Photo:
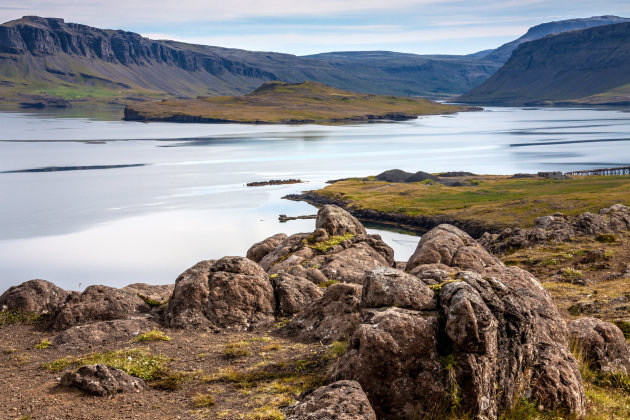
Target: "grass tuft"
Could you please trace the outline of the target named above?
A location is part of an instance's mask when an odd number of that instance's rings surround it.
[[[172,339],[163,332],[155,329],[146,332],[134,338],[131,342],[139,342],[160,341],[169,341]]]
[[[223,357],[227,359],[233,359],[250,356],[249,343],[245,341],[241,341],[234,343],[229,343],[225,345],[223,353]]]
[[[215,405],[215,401],[212,395],[209,393],[204,394],[198,393],[193,396],[193,405],[197,408],[207,408],[211,407]]]
[[[45,349],[51,346],[51,342],[46,338],[43,338],[35,347],[35,349]]]

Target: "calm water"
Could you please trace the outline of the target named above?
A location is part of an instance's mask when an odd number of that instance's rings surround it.
[[[291,221],[282,225],[277,220],[278,214],[299,215],[317,212],[307,204],[281,200],[282,195],[322,187],[327,179],[369,175],[393,168],[433,172],[463,170],[477,173],[500,174],[546,170],[573,170],[629,164],[630,114],[624,109],[548,109],[490,108],[485,111],[451,116],[432,116],[406,122],[344,126],[264,126],[120,122],[121,110],[74,110],[69,112],[41,113],[0,112],[0,173],[0,211],[0,291],[31,278],[44,278],[71,290],[97,283],[119,286],[135,282],[172,283],[178,274],[201,259],[244,254],[251,244],[278,232],[294,233],[314,230],[314,220]],[[417,243],[417,238],[396,233],[372,230],[383,235],[401,261],[408,258]],[[75,166],[143,165],[131,167],[53,172],[6,172],[50,167]],[[306,184],[254,188],[243,185],[249,181],[300,177]]]

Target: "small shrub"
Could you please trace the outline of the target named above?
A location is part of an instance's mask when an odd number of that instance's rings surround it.
[[[248,343],[243,341],[235,343],[229,343],[225,345],[223,353],[223,357],[229,359],[233,359],[238,358],[245,357],[249,356],[250,352],[248,348]]]
[[[34,347],[37,349],[44,349],[48,348],[51,344],[51,343],[48,339],[44,338]]]
[[[560,270],[560,274],[562,278],[566,281],[571,282],[582,280],[584,278],[584,274],[579,270],[569,267],[564,269]]]
[[[136,337],[131,341],[135,342],[139,342],[160,341],[169,341],[172,339],[163,332],[158,330],[150,330]]]
[[[605,243],[614,243],[618,240],[617,239],[615,234],[600,234],[595,238],[597,242]]]

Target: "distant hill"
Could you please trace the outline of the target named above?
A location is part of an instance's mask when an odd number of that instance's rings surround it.
[[[267,81],[277,80],[294,83],[310,80],[351,91],[404,96],[449,97],[462,93],[485,80],[498,69],[499,65],[471,57],[459,56],[426,57],[417,55],[382,52],[360,53],[338,53],[306,57],[270,52],[259,52],[147,39],[135,33],[118,30],[105,30],[68,22],[61,19],[29,16],[0,25],[0,102],[11,103],[22,102],[63,106],[64,100],[85,101],[128,102],[136,99],[159,98],[166,96],[195,97],[199,95],[240,94],[248,92]]]
[[[504,63],[509,59],[513,51],[521,44],[530,41],[536,40],[548,35],[556,34],[565,32],[618,23],[626,22],[630,22],[630,19],[613,16],[598,16],[587,18],[581,18],[550,22],[541,24],[530,28],[525,35],[515,40],[505,44],[495,50],[491,50],[487,54],[483,54],[484,52],[477,53],[479,57],[489,61]]]
[[[535,41],[524,43],[517,48],[504,66],[486,82],[457,99],[459,102],[486,104],[521,105],[571,103],[579,104],[630,104],[630,23],[619,23],[544,37]]]
[[[446,114],[462,111],[472,111],[478,109],[466,107],[440,104],[426,99],[355,93],[330,87],[320,83],[310,81],[294,84],[279,82],[268,82],[247,95],[237,96],[221,96],[199,97],[195,99],[176,99],[145,102],[127,105],[124,114],[126,120],[222,123],[228,122],[243,123],[289,123],[294,124],[309,123],[341,122],[414,119],[419,115]]]

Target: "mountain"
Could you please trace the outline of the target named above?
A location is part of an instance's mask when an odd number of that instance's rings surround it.
[[[485,60],[502,63],[505,63],[510,57],[513,51],[521,44],[530,41],[536,40],[548,35],[556,34],[565,32],[618,23],[626,22],[630,22],[630,19],[607,15],[608,16],[598,16],[587,18],[582,18],[548,22],[533,27],[528,30],[526,34],[515,40],[505,44],[495,50],[490,51],[488,54],[477,53]]]
[[[269,52],[259,52],[147,39],[135,33],[118,30],[107,30],[66,22],[62,19],[29,16],[0,25],[0,97],[6,103],[42,101],[44,105],[53,97],[59,100],[128,102],[135,99],[160,98],[166,96],[195,97],[199,95],[238,94],[249,92],[267,81],[281,81],[295,83],[311,80],[338,88],[359,92],[405,96],[445,97],[463,93],[486,79],[498,69],[498,64],[464,56],[425,56],[384,52],[327,54],[305,57]]]
[[[458,101],[466,103],[518,105],[566,103],[585,104],[630,104],[630,23],[619,23],[544,37],[538,40],[524,43],[517,48],[504,66],[486,82],[460,97]]]

